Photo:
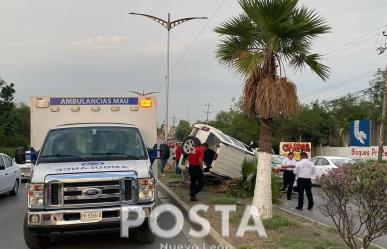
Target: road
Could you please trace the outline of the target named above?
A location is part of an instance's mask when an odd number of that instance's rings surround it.
[[[154,243],[145,245],[136,243],[135,241],[128,239],[121,239],[118,234],[103,234],[78,237],[71,237],[55,238],[50,248],[55,249],[104,249],[102,248],[111,249],[132,248],[145,249],[168,248],[178,248],[177,246],[181,245],[185,248],[190,245],[197,245],[201,247],[203,245],[203,241],[199,240],[193,240],[188,238],[187,234],[190,227],[187,221],[185,224],[183,231],[175,238],[168,240],[156,238]],[[26,194],[25,183],[20,187],[20,191],[17,196],[13,197],[6,195],[0,195],[0,249],[27,249],[23,236],[23,221],[26,208]],[[172,227],[174,221],[172,217],[161,216],[160,219],[163,228]],[[162,203],[169,202],[168,198],[160,193]],[[162,247],[166,245],[169,247]]]
[[[306,209],[307,205],[307,199],[305,194],[305,198],[304,202],[305,202],[303,211],[295,210],[295,208],[297,205],[297,198],[298,194],[293,192],[292,201],[286,200],[286,194],[283,195],[283,202],[281,206],[281,207],[287,210],[304,216],[324,224],[334,227],[334,225],[332,221],[329,217],[325,217],[321,212],[320,207],[319,209],[320,204],[321,206],[322,200],[319,196],[319,191],[318,187],[314,187],[316,188],[313,188],[313,194],[315,205],[315,207],[312,212]],[[372,242],[375,244],[384,248],[387,248],[387,235],[385,235]]]

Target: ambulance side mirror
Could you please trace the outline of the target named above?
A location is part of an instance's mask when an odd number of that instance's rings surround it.
[[[26,162],[26,152],[24,148],[25,147],[18,147],[15,152],[15,160],[17,164],[25,164]]]
[[[170,155],[170,149],[168,145],[166,144],[160,144],[160,159],[165,160],[169,159]]]

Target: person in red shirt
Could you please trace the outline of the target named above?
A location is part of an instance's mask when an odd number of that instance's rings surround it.
[[[200,192],[204,185],[203,165],[204,153],[205,149],[208,147],[206,143],[201,146],[200,144],[194,148],[192,152],[188,155],[189,167],[188,171],[190,176],[190,193],[191,201],[197,201],[196,195]]]
[[[178,144],[175,152],[175,158],[176,162],[175,167],[175,173],[179,175],[182,173],[179,167],[179,163],[182,153],[182,148],[181,144]]]

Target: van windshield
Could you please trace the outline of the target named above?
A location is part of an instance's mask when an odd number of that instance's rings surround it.
[[[137,128],[125,127],[76,127],[72,128],[67,128],[51,130],[47,136],[38,159],[38,163],[72,162],[77,161],[81,161],[102,160],[106,161],[113,160],[142,160],[147,159],[147,152],[140,134]]]

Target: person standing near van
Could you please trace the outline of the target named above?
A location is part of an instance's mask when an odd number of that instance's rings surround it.
[[[190,177],[190,200],[193,201],[199,201],[196,197],[196,195],[200,192],[204,185],[203,164],[204,154],[204,150],[205,148],[199,144],[197,144],[194,148],[193,150],[188,156],[189,167],[188,170]]]
[[[307,153],[303,152],[301,154],[301,159],[300,161],[296,163],[296,168],[295,166],[294,172],[297,176],[297,187],[299,196],[298,197],[298,205],[296,208],[297,210],[301,210],[303,209],[304,199],[304,192],[305,190],[308,200],[308,210],[312,210],[314,204],[312,192],[312,183],[311,178],[314,173],[315,175],[315,165],[308,158],[308,157]]]
[[[293,171],[296,165],[296,161],[294,158],[294,154],[293,152],[289,152],[287,158],[283,160],[281,169],[282,168],[284,170],[283,173],[284,189],[287,193],[287,199],[290,200],[291,200],[292,190],[293,190],[293,186],[295,179],[295,175]]]
[[[182,173],[179,167],[179,164],[182,153],[182,145],[180,144],[178,144],[175,152],[175,158],[176,162],[175,167],[175,173],[179,175]]]

